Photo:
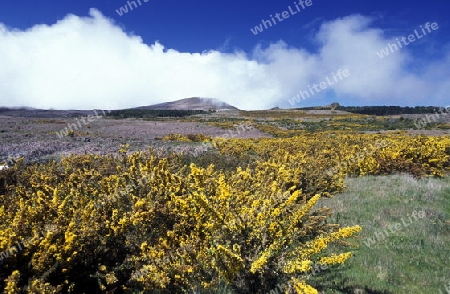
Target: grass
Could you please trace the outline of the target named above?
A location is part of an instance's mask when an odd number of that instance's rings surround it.
[[[344,226],[358,224],[364,228],[357,242],[361,245],[355,251],[355,256],[349,260],[344,268],[326,272],[321,276],[310,280],[311,284],[319,288],[323,287],[336,290],[327,290],[323,293],[439,293],[440,289],[444,294],[450,273],[450,220],[450,178],[440,179],[428,178],[416,180],[407,175],[395,175],[391,176],[369,176],[358,178],[350,178],[346,180],[347,191],[330,199],[323,199],[320,205],[333,208],[334,214],[331,221]],[[410,216],[415,211],[424,211],[425,217],[415,219]],[[375,240],[375,244],[368,244],[368,238]],[[400,224],[390,230],[396,223]]]

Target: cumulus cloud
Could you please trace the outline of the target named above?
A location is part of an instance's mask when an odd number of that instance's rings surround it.
[[[69,15],[53,25],[37,25],[24,31],[10,28],[0,24],[0,86],[2,90],[0,106],[23,106],[64,109],[123,108],[154,104],[189,97],[206,97],[217,98],[242,109],[265,109],[276,105],[289,107],[288,99],[315,83],[319,83],[339,69],[349,69],[350,76],[305,101],[310,104],[331,95],[342,104],[368,104],[411,105],[424,104],[447,105],[446,96],[450,89],[450,54],[443,59],[411,68],[415,60],[407,47],[381,59],[375,53],[396,41],[385,37],[382,30],[370,27],[371,20],[365,16],[355,15],[323,23],[315,37],[320,49],[315,52],[292,47],[281,41],[264,48],[256,44],[254,50],[248,54],[243,52],[225,53],[217,51],[198,53],[188,53],[166,48],[156,40],[153,44],[145,44],[139,36],[132,35],[96,10],[92,8],[87,17]]]

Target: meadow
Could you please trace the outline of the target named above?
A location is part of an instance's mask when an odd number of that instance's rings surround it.
[[[445,292],[448,286],[450,256],[448,256],[450,200],[450,150],[449,123],[447,118],[428,123],[417,128],[415,122],[422,115],[376,116],[353,114],[340,111],[281,111],[234,111],[200,114],[175,118],[120,119],[102,118],[58,140],[56,133],[72,120],[65,118],[0,118],[0,163],[10,167],[0,171],[0,289],[6,293],[434,293]]]

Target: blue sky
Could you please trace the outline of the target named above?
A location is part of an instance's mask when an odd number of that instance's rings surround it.
[[[195,96],[218,98],[243,109],[261,109],[273,107],[297,107],[326,104],[337,101],[345,105],[449,105],[450,75],[450,41],[448,12],[450,4],[443,0],[417,1],[361,1],[353,0],[331,1],[266,1],[181,1],[135,0],[136,7],[129,1],[113,1],[61,0],[55,1],[5,0],[0,11],[0,51],[4,53],[0,57],[0,85],[5,91],[0,96],[0,105],[66,109],[119,108],[146,105]],[[346,70],[350,73],[345,77],[335,75]],[[407,37],[415,34],[415,41],[408,42]],[[274,15],[285,11],[286,18]],[[260,32],[254,35],[255,26],[260,26]],[[276,20],[269,27],[270,15]],[[405,42],[395,43],[404,36]],[[380,57],[384,49],[388,53]],[[427,29],[421,30],[428,23]]]

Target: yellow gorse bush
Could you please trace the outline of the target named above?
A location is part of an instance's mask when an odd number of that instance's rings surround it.
[[[24,289],[31,293],[37,293],[130,290],[142,291],[164,289],[170,292],[186,292],[198,286],[214,289],[223,282],[240,293],[266,293],[281,283],[286,284],[285,292],[303,291],[307,293],[318,293],[302,276],[315,263],[330,265],[342,264],[351,256],[351,252],[326,252],[330,244],[351,244],[343,241],[361,230],[359,226],[343,228],[326,221],[331,212],[328,208],[314,208],[320,197],[328,197],[344,189],[343,180],[346,175],[378,174],[404,171],[418,175],[443,176],[449,170],[450,140],[446,137],[411,137],[399,134],[381,135],[347,135],[327,132],[284,139],[219,140],[215,146],[222,155],[251,159],[252,164],[229,171],[216,170],[214,166],[180,165],[180,154],[161,158],[153,151],[130,153],[124,145],[117,155],[100,156],[96,155],[70,156],[59,162],[24,166],[20,163],[0,174],[0,252],[42,231],[42,238],[1,260],[1,289],[9,293],[17,293]]]
[[[186,135],[176,134],[170,134],[165,136],[161,139],[164,141],[169,141],[188,142],[207,142],[212,140],[213,139],[209,136],[201,134],[190,134]]]

